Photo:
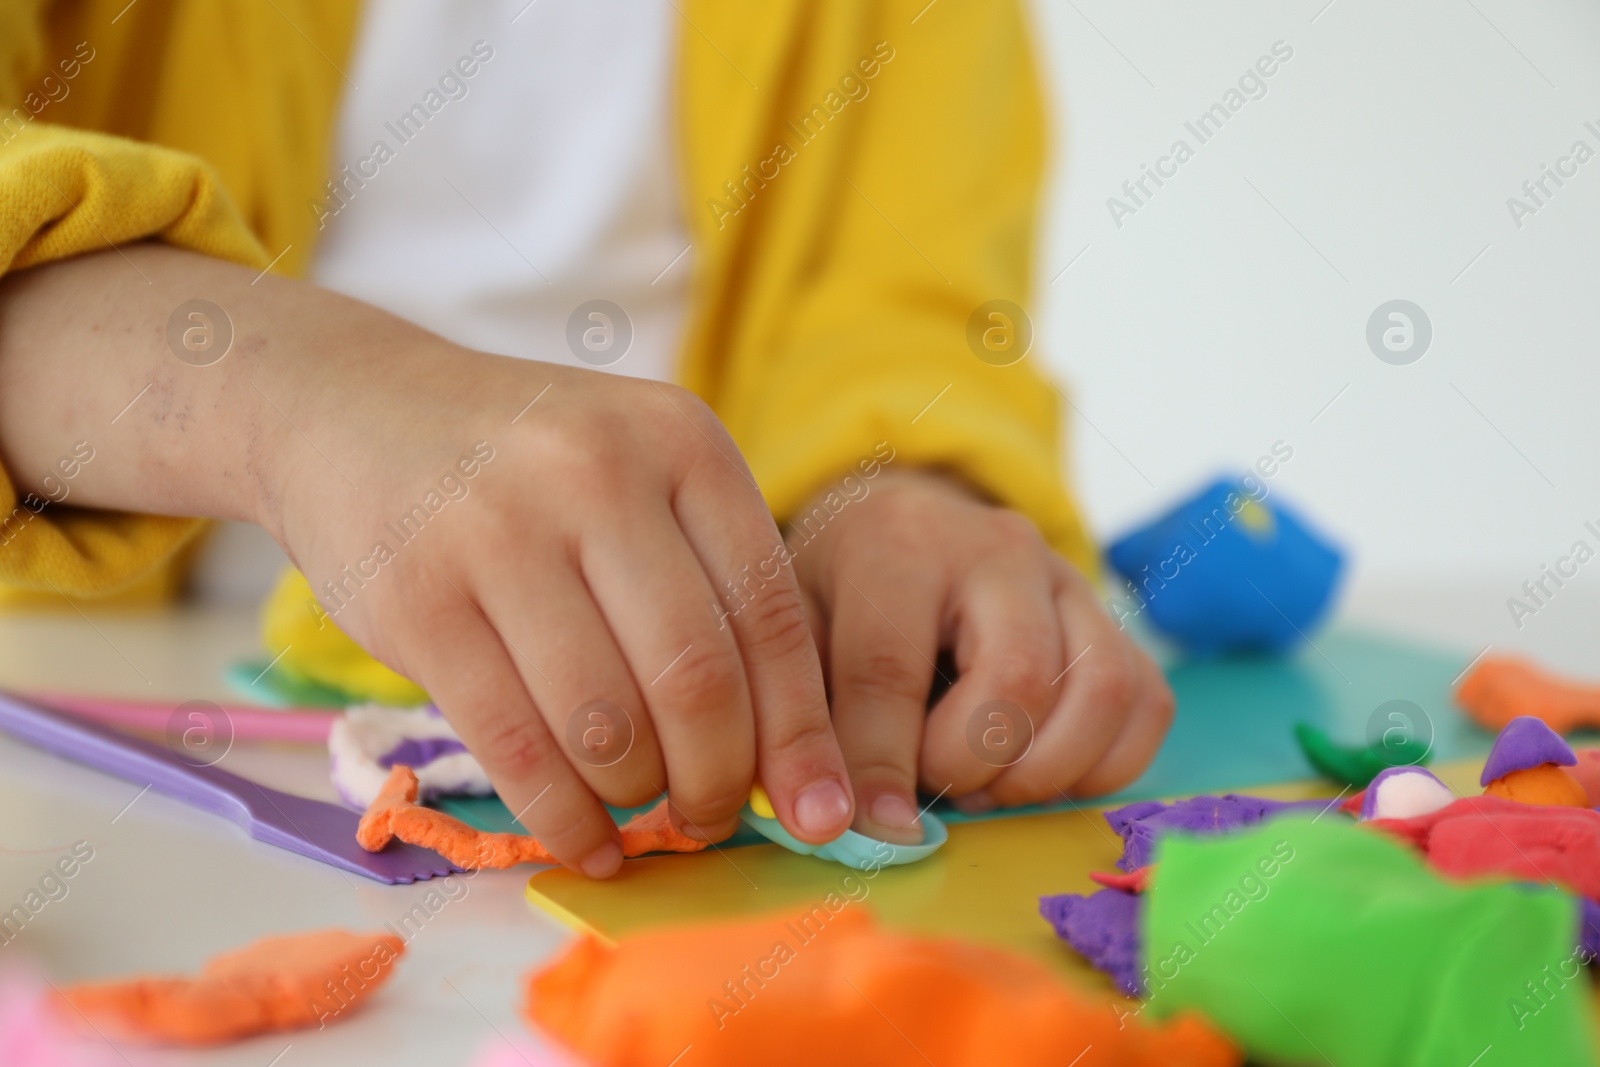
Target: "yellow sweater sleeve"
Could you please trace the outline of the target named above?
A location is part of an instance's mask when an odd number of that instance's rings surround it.
[[[154,239],[241,264],[264,267],[268,258],[206,164],[193,155],[94,132],[58,127],[31,119],[18,126],[0,146],[0,273],[145,239]],[[200,520],[109,512],[53,505],[31,495],[19,496],[8,474],[0,469],[0,582],[7,586],[88,597],[112,594],[138,583],[201,528]]]
[[[993,300],[1027,307],[1036,206],[1044,159],[1042,109],[1022,13],[1017,3],[988,0],[889,0],[876,4],[818,1],[787,27],[787,49],[762,48],[762,40],[719,39],[729,58],[686,62],[685,117],[690,142],[713,146],[690,154],[686,171],[697,250],[708,273],[728,275],[690,338],[686,367],[691,385],[705,391],[744,452],[778,518],[788,521],[815,492],[887,443],[896,464],[947,467],[1034,520],[1055,548],[1089,573],[1096,569],[1093,549],[1063,482],[1058,392],[1037,368],[1038,353],[1003,367],[979,357],[974,336],[996,323],[978,310]],[[757,115],[741,118],[739,100],[761,97]],[[733,146],[729,121],[757,131]],[[762,91],[749,93],[731,59]]]

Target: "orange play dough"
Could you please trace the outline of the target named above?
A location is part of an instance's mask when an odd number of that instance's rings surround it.
[[[61,991],[69,1006],[61,1009],[70,1020],[80,1013],[98,1028],[126,1038],[179,1045],[213,1045],[271,1031],[297,1028],[340,1019],[373,994],[391,975],[394,963],[405,950],[400,938],[390,934],[329,930],[264,939],[206,962],[198,977],[137,977],[120,981],[81,983]]]
[[[1143,1025],[1133,1005],[1071,990],[1033,961],[984,945],[883,931],[861,905],[833,892],[811,909],[730,923],[670,927],[632,935],[613,947],[588,936],[528,979],[525,1012],[529,1020],[595,1067],[813,1067],[818,1064],[870,1064],[874,1067],[1001,1067],[1230,1067],[1241,1062],[1240,1052],[1198,1016],[1183,1016],[1162,1027]]]
[[[1564,734],[1585,726],[1600,726],[1600,686],[1579,684],[1561,679],[1524,660],[1511,657],[1486,657],[1478,663],[1456,689],[1456,700],[1476,722],[1491,730],[1501,730],[1514,718],[1525,714],[1540,719],[1558,733]]]
[[[1585,788],[1562,767],[1552,764],[1543,764],[1531,768],[1510,772],[1488,784],[1484,790],[1485,795],[1495,796],[1529,805],[1560,806],[1586,808],[1590,806]]]
[[[1573,749],[1577,760],[1576,765],[1565,769],[1569,775],[1583,787],[1590,807],[1600,807],[1600,749]]]
[[[479,831],[442,812],[416,804],[419,782],[411,768],[396,764],[357,827],[357,843],[368,852],[379,852],[393,839],[434,850],[455,865],[464,869],[505,868],[524,863],[553,864],[559,862],[535,839],[525,835]],[[688,838],[671,825],[665,799],[654,810],[635,816],[619,829],[624,855],[631,857],[654,851],[693,852],[707,848],[707,842]]]

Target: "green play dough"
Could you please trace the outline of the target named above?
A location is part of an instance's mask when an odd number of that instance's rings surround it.
[[[1141,1010],[1165,1018],[1187,1008],[1200,1011],[1238,1042],[1253,1061],[1391,1067],[1468,1067],[1493,1046],[1483,1064],[1569,1065],[1595,1063],[1586,957],[1577,947],[1578,902],[1554,889],[1502,882],[1452,883],[1439,878],[1406,846],[1342,819],[1286,817],[1244,833],[1223,837],[1170,837],[1157,848],[1158,874],[1147,893],[1143,956],[1148,1000]]]
[[[1392,766],[1421,766],[1427,763],[1431,754],[1429,745],[1398,734],[1364,747],[1343,746],[1333,741],[1319,729],[1302,721],[1294,727],[1295,736],[1305,757],[1319,773],[1343,785],[1364,788],[1382,771]]]

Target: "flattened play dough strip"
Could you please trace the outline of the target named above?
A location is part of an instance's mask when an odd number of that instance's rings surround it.
[[[1479,724],[1491,730],[1501,730],[1516,717],[1525,715],[1538,718],[1557,732],[1564,734],[1586,726],[1600,726],[1600,686],[1569,681],[1558,677],[1529,661],[1513,657],[1484,657],[1471,671],[1456,689],[1456,702]]]
[[[357,828],[357,842],[368,852],[379,852],[394,839],[433,850],[463,869],[506,868],[523,863],[555,864],[559,862],[535,839],[525,835],[479,831],[442,812],[417,805],[418,781],[411,768],[396,764]],[[665,799],[655,809],[635,817],[619,828],[624,855],[630,858],[650,852],[692,852],[704,849],[709,843],[685,837],[671,825]]]
[[[63,1016],[70,1022],[83,1017],[121,1037],[158,1043],[193,1046],[216,1045],[271,1031],[292,1029],[341,1020],[386,982],[406,948],[394,934],[327,930],[261,939],[242,948],[211,958],[196,976],[145,976],[72,985],[61,990]]]

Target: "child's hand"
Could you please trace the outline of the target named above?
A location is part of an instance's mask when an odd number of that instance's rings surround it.
[[[882,839],[917,841],[915,788],[960,799],[959,807],[976,810],[1110,792],[1128,783],[1150,762],[1172,718],[1174,700],[1159,669],[1102,611],[1086,578],[1050,550],[1027,519],[983,502],[952,479],[934,473],[885,471],[870,483],[870,494],[846,504],[811,542],[791,541],[795,567],[808,602],[830,683],[833,720],[857,797],[856,829]],[[959,678],[929,713],[925,709],[940,649],[951,649]]]
[[[683,389],[636,379],[467,351],[435,341],[410,351],[389,347],[363,371],[363,356],[348,354],[316,400],[302,403],[303,428],[325,456],[292,434],[281,438],[292,463],[274,529],[342,630],[432,694],[514,813],[562,861],[595,877],[609,876],[623,859],[616,831],[599,801],[631,806],[655,799],[670,785],[674,820],[688,835],[716,841],[730,834],[757,772],[784,824],[800,838],[821,843],[847,828],[853,815],[847,773],[829,723],[819,663],[796,582],[788,572],[768,587],[756,609],[722,618],[716,591],[748,562],[773,556],[780,535],[736,447],[706,406]],[[392,549],[392,560],[376,559],[378,541]]]
[[[820,667],[796,583],[787,570],[769,583],[759,606],[726,619],[716,592],[748,563],[772,557],[782,541],[734,444],[702,403],[673,386],[466,351],[395,317],[336,294],[162,245],[139,244],[12,273],[0,280],[0,455],[20,492],[46,493],[41,477],[80,439],[97,451],[72,484],[74,506],[254,520],[277,537],[346,632],[435,697],[520,820],[565,863],[599,877],[621,864],[618,834],[599,801],[637,805],[670,788],[679,828],[713,841],[730,833],[758,772],[784,825],[800,838],[821,843],[847,828],[854,813],[844,764],[829,724]],[[218,351],[188,352],[184,309],[199,293],[210,303]]]

